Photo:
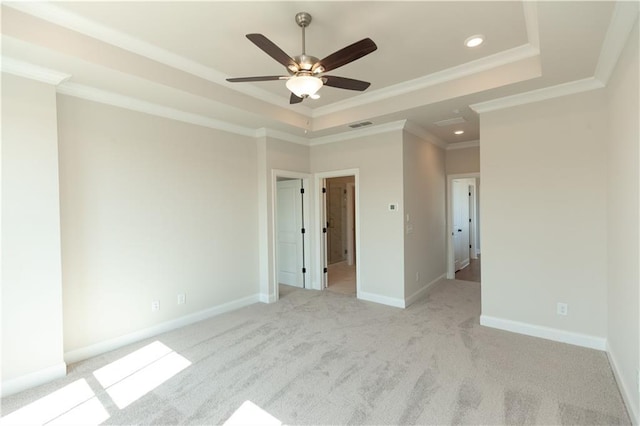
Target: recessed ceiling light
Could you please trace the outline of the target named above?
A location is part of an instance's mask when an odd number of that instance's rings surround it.
[[[320,94],[316,93],[317,94],[310,95],[309,98],[312,99],[318,99],[320,98]]]
[[[476,47],[483,43],[484,41],[484,36],[479,34],[478,35],[474,35],[466,39],[464,43],[467,47],[471,48]]]
[[[454,132],[454,134],[459,135],[464,134],[464,131],[462,130],[458,130]]]

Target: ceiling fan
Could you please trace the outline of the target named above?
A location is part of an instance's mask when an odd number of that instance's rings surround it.
[[[370,86],[369,82],[344,77],[332,76],[324,74],[358,59],[376,50],[377,46],[370,38],[366,38],[337,51],[322,59],[307,55],[305,49],[305,28],[311,23],[312,17],[308,12],[301,12],[295,15],[295,21],[302,29],[302,53],[292,58],[275,44],[262,34],[247,34],[246,37],[275,60],[286,67],[289,76],[264,76],[233,78],[227,78],[228,82],[254,82],[278,80],[286,80],[286,87],[291,91],[290,104],[301,103],[305,97],[317,97],[316,92],[324,85],[337,88],[360,91],[364,91]]]

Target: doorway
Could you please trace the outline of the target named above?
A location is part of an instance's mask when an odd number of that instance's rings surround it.
[[[327,264],[327,289],[334,292],[356,296],[355,227],[355,176],[344,176],[325,179],[325,201]]]
[[[298,289],[307,289],[313,287],[310,277],[310,251],[309,235],[311,234],[309,214],[309,201],[310,175],[279,170],[272,170],[272,226],[273,232],[271,242],[272,256],[269,269],[269,279],[270,283],[269,301],[273,302]]]
[[[479,199],[480,179],[476,174],[469,176],[449,176],[448,185],[449,212],[448,217],[449,242],[447,278],[480,282],[480,239],[479,216]]]

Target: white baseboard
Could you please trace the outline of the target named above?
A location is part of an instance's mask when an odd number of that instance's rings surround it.
[[[387,296],[378,295],[378,294],[361,291],[357,293],[357,298],[363,300],[400,308],[405,308],[405,303],[403,299],[392,298]]]
[[[259,296],[259,301],[262,303],[272,303],[276,301],[275,295],[260,293]]]
[[[132,343],[169,331],[182,327],[231,311],[259,302],[261,298],[259,293],[210,308],[147,328],[140,330],[95,344],[64,353],[64,360],[69,364],[83,360],[111,351]]]
[[[422,297],[425,292],[436,283],[445,278],[447,274],[443,273],[416,292],[407,298],[405,298],[405,307],[408,307],[421,297]]]
[[[63,362],[53,366],[40,370],[2,382],[1,387],[0,396],[5,397],[46,383],[59,378],[66,376],[66,364]]]
[[[493,328],[546,339],[604,351],[606,350],[606,339],[601,337],[594,336],[541,326],[515,321],[485,315],[481,315],[480,320],[481,325]]]
[[[640,407],[638,406],[637,399],[632,396],[632,391],[633,381],[632,376],[626,377],[632,381],[626,381],[622,379],[625,377],[621,372],[617,360],[617,358],[607,341],[607,355],[619,389],[627,409],[627,411],[633,425],[640,425]]]

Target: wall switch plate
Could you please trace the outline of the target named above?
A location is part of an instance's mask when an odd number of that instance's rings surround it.
[[[152,301],[151,306],[151,311],[158,311],[160,308],[160,302],[158,301]]]
[[[566,303],[558,302],[557,305],[557,314],[563,316],[567,316],[568,314],[568,304]]]
[[[186,295],[183,293],[177,295],[177,303],[180,304],[185,304],[186,302]]]

